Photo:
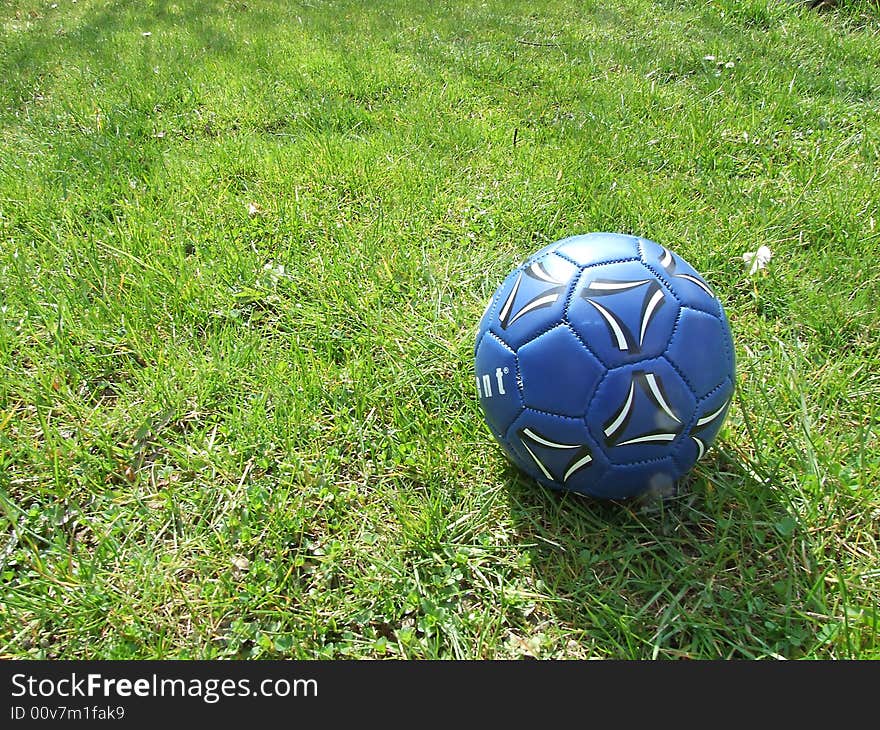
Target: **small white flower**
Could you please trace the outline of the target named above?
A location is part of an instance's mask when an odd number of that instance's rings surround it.
[[[707,55],[703,57],[703,60],[708,61],[715,61],[716,59],[717,58],[713,55]]]
[[[249,571],[250,561],[245,556],[237,555],[231,559],[233,578],[241,578],[243,574]]]
[[[256,216],[262,212],[261,208],[258,204],[254,202],[250,202],[247,207],[248,215],[252,217]]]
[[[259,282],[263,287],[273,288],[277,286],[282,279],[288,278],[284,265],[269,262],[263,266],[263,276],[260,277]]]
[[[772,258],[773,254],[768,246],[762,244],[756,252],[747,252],[742,255],[743,261],[747,264],[752,263],[748,274],[753,275],[759,270],[765,269],[767,265]]]

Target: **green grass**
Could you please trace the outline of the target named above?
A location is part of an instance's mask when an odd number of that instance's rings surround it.
[[[667,0],[430,2],[272,1],[3,0],[0,17],[0,656],[46,658],[394,657],[879,658],[880,390],[880,208],[880,14],[874,2],[851,2],[821,13],[797,3],[725,0],[690,3]],[[679,251],[714,284],[732,321],[738,358],[738,396],[718,443],[674,498],[664,503],[605,504],[546,492],[509,468],[480,418],[471,372],[473,339],[483,304],[506,273],[541,244],[594,229],[639,233]],[[775,252],[765,276],[749,277],[741,256],[765,243]]]

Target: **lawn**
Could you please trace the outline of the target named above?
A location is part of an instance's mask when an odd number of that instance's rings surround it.
[[[880,265],[880,8],[869,0],[816,11],[800,3],[753,0],[461,1],[2,0],[0,15],[0,657],[61,658],[880,658]],[[481,418],[472,370],[474,334],[486,301],[507,273],[540,246],[575,233],[604,230],[641,234],[683,255],[714,285],[732,322],[738,365],[736,399],[716,445],[669,500],[608,503],[546,491],[509,467]],[[751,275],[742,255],[766,244],[774,254],[766,268]]]

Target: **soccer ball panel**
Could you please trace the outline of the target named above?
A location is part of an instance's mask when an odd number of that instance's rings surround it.
[[[681,444],[677,458],[684,471],[688,470],[698,461],[703,458],[718,434],[726,418],[734,393],[733,383],[728,377],[697,405],[694,417],[688,429],[686,437],[682,439]]]
[[[593,496],[610,499],[626,499],[648,493],[665,497],[675,494],[677,482],[682,475],[681,469],[670,456],[656,460],[615,465],[609,469],[602,484],[593,487]]]
[[[721,306],[714,291],[700,274],[681,257],[668,249],[650,240],[641,239],[640,246],[642,257],[647,267],[661,277],[683,305],[717,315],[721,313]]]
[[[610,372],[598,388],[587,416],[587,422],[594,439],[601,444],[610,461],[616,465],[665,457],[673,453],[685,428],[692,419],[696,402],[688,387],[665,359],[659,358],[618,368]]]
[[[505,439],[509,449],[515,456],[514,460],[520,468],[541,483],[551,488],[590,493],[593,484],[599,482],[607,467],[607,462],[590,436],[583,419],[568,418],[553,414],[529,409],[525,409],[507,432]]]
[[[519,348],[517,355],[523,387],[523,402],[528,407],[574,417],[582,417],[593,392],[604,374],[604,367],[585,347],[569,327],[560,325]]]
[[[475,361],[475,381],[477,393],[485,418],[494,435],[504,434],[512,421],[523,407],[518,385],[517,362],[515,352],[491,332],[485,332],[477,346]]]
[[[638,259],[639,255],[638,237],[620,234],[599,232],[575,236],[560,241],[555,249],[559,254],[581,266],[588,266],[630,259]]]
[[[502,294],[490,311],[487,326],[498,336],[515,349],[558,324],[562,319],[573,276],[577,273],[577,267],[552,252],[543,256],[532,259],[506,280]]]
[[[478,346],[484,333],[489,330],[493,322],[497,319],[499,310],[503,301],[507,297],[514,285],[520,272],[519,268],[508,274],[489,300],[480,320],[476,340]]]
[[[678,304],[667,288],[640,262],[622,262],[584,269],[575,287],[568,309],[568,318],[572,326],[596,354],[610,367],[661,355],[666,347],[678,315]]]
[[[683,308],[678,322],[670,340],[665,355],[688,384],[697,398],[703,398],[727,376],[732,374],[732,365],[731,354],[733,347],[729,332],[718,317],[696,310]]]

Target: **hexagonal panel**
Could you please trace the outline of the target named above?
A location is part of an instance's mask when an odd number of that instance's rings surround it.
[[[588,494],[599,481],[607,466],[607,461],[590,437],[582,419],[574,419],[526,409],[509,429],[505,439],[508,451],[515,455],[514,462],[527,474],[546,486],[556,489],[564,489]]]
[[[552,253],[531,259],[505,280],[500,296],[488,313],[489,328],[515,349],[561,321],[572,280],[578,270],[575,265]]]
[[[573,236],[558,242],[557,251],[581,266],[586,266],[615,261],[638,258],[639,254],[637,237],[616,233],[599,232]]]
[[[701,398],[707,395],[726,378],[733,379],[733,342],[729,331],[716,316],[704,312],[682,307],[680,316],[666,352],[666,357],[675,367],[688,384],[697,398]]]
[[[489,328],[493,308],[497,306],[497,301],[499,297],[497,290],[489,299],[486,304],[480,319],[477,330],[477,334],[475,338],[474,353],[475,354],[482,337]]]
[[[518,378],[515,355],[512,349],[503,344],[492,332],[486,332],[478,343],[475,360],[475,384],[481,407],[487,422],[497,439],[504,434],[523,406],[517,382]]]
[[[484,310],[479,323],[477,334],[475,341],[475,351],[477,346],[481,340],[484,333],[489,330],[491,326],[497,319],[499,310],[503,302],[513,287],[521,270],[517,269],[508,274],[490,298]]]
[[[717,436],[726,418],[733,396],[734,388],[731,380],[725,379],[723,383],[698,403],[694,418],[679,448],[676,458],[684,472],[690,470],[696,462],[703,458]]]
[[[650,493],[665,497],[674,495],[682,472],[672,459],[667,457],[662,459],[630,465],[614,465],[605,473],[600,492],[594,496],[617,499],[634,497],[645,493]]]
[[[657,243],[646,239],[640,239],[643,259],[647,265],[665,280],[681,303],[689,307],[718,315],[721,309],[720,303],[708,282],[686,261],[680,255]]]
[[[623,262],[585,269],[578,280],[568,306],[567,317],[572,327],[584,340],[593,352],[610,367],[661,355],[666,348],[678,314],[678,303],[657,277],[639,262]]]
[[[587,416],[587,424],[594,439],[599,442],[612,463],[620,464],[657,459],[671,455],[677,447],[683,432],[692,420],[696,403],[689,389],[668,362],[660,357],[637,364],[624,366],[611,371],[597,389]]]
[[[535,260],[539,259],[549,253],[555,252],[561,242],[558,240],[545,245],[541,248],[531,254],[525,263],[528,264]]]
[[[595,389],[605,372],[605,368],[584,346],[571,329],[561,324],[519,348],[517,356],[522,384],[523,402],[527,407],[573,417],[582,417]]]

